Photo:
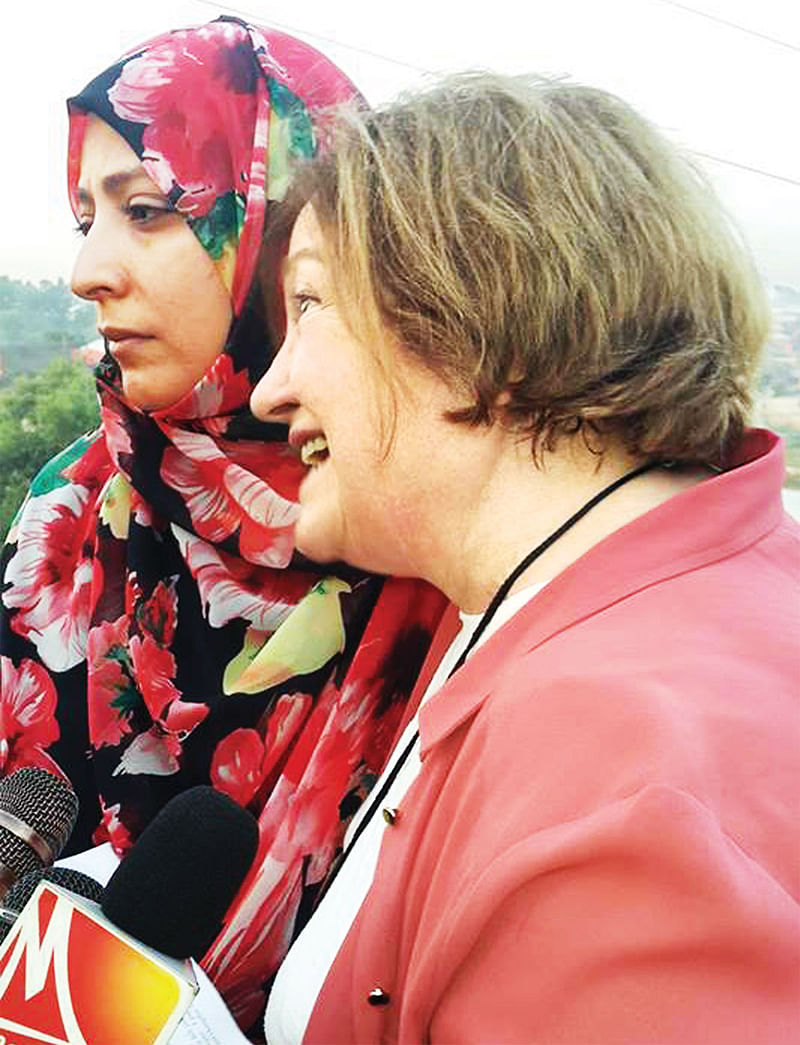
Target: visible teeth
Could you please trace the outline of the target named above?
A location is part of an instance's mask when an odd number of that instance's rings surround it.
[[[303,444],[300,451],[301,461],[306,465],[312,465],[319,464],[327,456],[328,450],[327,440],[322,436],[316,436]]]

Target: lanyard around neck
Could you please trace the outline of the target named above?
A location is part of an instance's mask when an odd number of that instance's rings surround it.
[[[648,461],[623,475],[599,491],[552,533],[524,556],[500,585],[461,654],[447,676],[448,680],[462,666],[507,596],[512,586],[528,567],[594,507],[625,484],[664,463],[659,461]],[[419,737],[420,731],[416,730],[403,749],[375,795],[371,797],[369,808],[360,821],[347,846],[334,860],[315,902],[315,907],[319,904],[367,825],[380,807],[403,766],[407,761]]]

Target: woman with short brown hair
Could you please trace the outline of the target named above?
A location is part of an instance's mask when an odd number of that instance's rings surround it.
[[[290,441],[311,468],[301,484],[296,540],[307,556],[431,581],[456,604],[434,642],[438,667],[382,776],[345,836],[344,855],[314,915],[284,960],[269,999],[266,1026],[270,1045],[300,1041],[672,1043],[786,1042],[796,1033],[800,977],[796,801],[800,786],[796,652],[800,646],[800,529],[782,510],[783,448],[770,432],[745,429],[756,362],[766,331],[764,300],[746,254],[699,175],[628,105],[602,92],[536,80],[467,76],[343,124],[331,156],[311,166],[284,266],[287,336],[251,401],[257,416],[287,421]]]
[[[468,392],[471,402],[458,419],[485,422],[495,415],[495,398],[504,391],[503,414],[544,445],[580,428],[615,429],[632,453],[717,464],[727,443],[739,437],[750,405],[751,381],[767,332],[768,316],[764,292],[731,224],[701,174],[630,106],[604,91],[528,77],[511,80],[482,76],[415,98],[370,120],[341,121],[336,154],[316,165],[313,183],[314,209],[331,245],[334,276],[351,324],[367,342],[379,324],[388,324],[411,353]]]

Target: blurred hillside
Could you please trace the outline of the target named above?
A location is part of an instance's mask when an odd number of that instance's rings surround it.
[[[91,372],[81,360],[79,349],[90,342],[98,342],[94,306],[74,297],[65,281],[31,283],[0,277],[0,507],[0,516],[7,512],[36,470],[56,451],[97,422],[97,414]],[[769,288],[774,327],[763,360],[755,422],[772,428],[784,436],[787,444],[787,486],[800,490],[800,290],[780,285]],[[0,518],[0,533],[5,533],[4,518]]]
[[[77,298],[63,279],[57,282],[41,281],[37,284],[14,280],[0,275],[0,388],[19,374],[38,372],[56,358],[70,359],[77,348],[97,336],[94,306]]]
[[[43,281],[36,285],[0,277],[0,539],[4,537],[34,474],[56,453],[80,435],[97,426],[99,415],[92,373],[80,359],[78,348],[97,336],[94,306],[73,297],[67,283]]]
[[[770,291],[773,319],[773,328],[762,365],[756,421],[773,429],[784,436],[787,446],[787,486],[800,490],[800,292],[791,286],[773,286]]]

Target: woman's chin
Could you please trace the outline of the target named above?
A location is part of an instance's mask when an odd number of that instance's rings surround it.
[[[123,395],[130,405],[145,412],[152,412],[165,409],[177,403],[192,390],[193,383],[182,371],[176,375],[169,367],[158,366],[150,367],[143,364],[135,367],[121,367],[121,379]]]
[[[334,526],[319,518],[315,519],[313,511],[308,509],[302,509],[294,533],[294,540],[296,549],[309,559],[319,563],[328,563],[342,559],[339,536]]]
[[[148,386],[146,382],[142,382],[138,377],[128,379],[123,370],[122,377],[122,392],[127,402],[131,406],[144,412],[152,412],[170,405],[169,401],[164,401],[164,397],[154,394],[152,386]]]

